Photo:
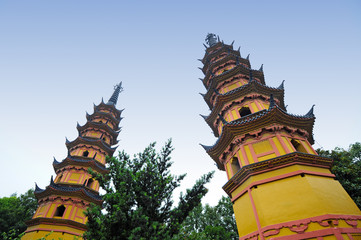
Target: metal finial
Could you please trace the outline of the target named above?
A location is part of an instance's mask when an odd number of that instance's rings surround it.
[[[122,84],[122,82],[120,82],[120,83],[114,86],[114,91],[107,104],[111,104],[115,105],[116,104],[118,99],[119,93],[123,91]]]
[[[259,71],[263,72],[263,64],[262,64],[259,70]]]
[[[218,42],[215,34],[211,33],[208,33],[205,40],[206,42],[209,46],[210,47],[214,46]]]

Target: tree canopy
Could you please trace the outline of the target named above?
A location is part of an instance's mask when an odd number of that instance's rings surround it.
[[[328,157],[333,159],[333,165],[330,171],[335,174],[337,179],[348,193],[361,210],[361,178],[360,174],[361,170],[361,145],[360,141],[355,143],[350,145],[348,150],[341,148],[337,147],[333,150],[329,151],[329,150],[318,149],[316,150],[320,156]]]
[[[208,205],[200,205],[195,208],[190,214],[187,218],[182,225],[182,228],[179,233],[175,239],[180,240],[186,239],[191,240],[195,240],[199,239],[206,240],[238,239],[237,229],[232,203],[229,197],[222,196],[217,205],[213,207]]]
[[[177,206],[173,206],[172,194],[175,189],[180,186],[180,182],[184,179],[185,175],[175,176],[170,173],[170,168],[172,164],[170,155],[173,150],[170,139],[162,149],[160,153],[156,153],[155,147],[155,143],[150,144],[143,152],[139,153],[132,159],[123,151],[119,153],[118,157],[107,158],[107,166],[110,172],[103,176],[92,172],[93,176],[99,181],[101,187],[105,190],[103,208],[103,212],[100,206],[93,206],[87,210],[88,222],[88,230],[84,235],[86,239],[97,239],[101,240],[118,239],[170,239],[178,233],[183,223],[189,214],[195,207],[199,205],[202,198],[207,192],[204,184],[208,183],[213,175],[213,172],[206,174],[199,179],[192,188],[187,190],[185,194],[181,194]]]
[[[35,190],[31,189],[17,197],[17,194],[13,194],[9,197],[0,198],[0,239],[10,239],[26,230],[27,226],[26,227],[25,221],[31,219],[36,210],[37,206],[37,201],[34,195],[34,191]]]

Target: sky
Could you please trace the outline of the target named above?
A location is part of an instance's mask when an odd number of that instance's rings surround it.
[[[23,1],[1,0],[0,5],[0,98],[1,105],[0,144],[1,157],[0,198],[16,192],[20,194],[33,187],[35,181],[42,189],[49,185],[51,175],[56,176],[52,167],[53,157],[60,161],[66,157],[65,137],[73,141],[78,135],[76,128],[77,122],[82,125],[86,122],[85,114],[93,112],[93,103],[99,104],[102,98],[107,101],[112,94],[114,85],[122,81],[124,90],[119,97],[117,108],[124,109],[118,150],[124,150],[131,155],[141,151],[152,142],[156,141],[158,149],[171,137],[174,145],[172,174],[188,173],[180,191],[190,188],[201,175],[214,170],[216,175],[207,186],[209,191],[203,202],[215,205],[224,193],[221,187],[227,182],[226,173],[217,169],[213,161],[199,144],[213,145],[216,140],[207,124],[199,114],[206,115],[210,113],[207,105],[199,94],[207,92],[200,80],[204,76],[199,69],[203,65],[197,59],[203,58],[205,51],[203,44],[207,33],[215,33],[226,43],[230,44],[234,40],[236,49],[241,45],[241,56],[246,57],[249,53],[252,69],[258,69],[263,63],[266,85],[276,88],[285,79],[285,101],[289,113],[303,115],[315,104],[314,148],[332,149],[336,147],[348,148],[350,144],[361,140],[360,82],[361,44],[361,1],[314,1],[259,0],[251,1],[130,1],[110,0],[106,1],[82,0],[47,1],[43,0]]]

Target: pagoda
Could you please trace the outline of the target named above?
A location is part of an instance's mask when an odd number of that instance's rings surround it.
[[[259,240],[270,239],[339,239],[361,239],[361,212],[331,172],[332,160],[318,155],[311,145],[314,143],[313,128],[315,118],[312,107],[306,115],[295,115],[288,113],[284,103],[284,81],[277,88],[270,87],[265,84],[263,65],[257,70],[251,68],[249,57],[241,58],[240,49],[233,50],[233,44],[227,45],[214,34],[207,34],[205,54],[201,61],[203,65],[202,71],[206,77],[201,80],[206,89],[206,93],[202,95],[211,111],[208,116],[202,116],[211,128],[217,140],[213,146],[203,146],[220,170],[226,171],[228,182],[222,187],[231,199],[237,224],[239,239]]]
[[[122,118],[121,116],[122,110],[118,110],[115,106],[120,92],[122,91],[121,83],[115,86],[114,92],[107,103],[101,102],[98,106],[94,105],[94,113],[90,115],[86,114],[87,122],[83,126],[77,125],[78,137],[73,141],[66,140],[66,146],[68,150],[67,156],[63,161],[59,162],[54,158],[53,167],[56,174],[55,180],[51,176],[50,185],[44,189],[40,189],[36,184],[35,193],[39,205],[32,219],[27,222],[28,227],[22,239],[39,239],[45,236],[50,239],[82,239],[82,235],[86,230],[87,217],[85,216],[85,212],[91,203],[98,205],[102,205],[102,199],[99,194],[99,183],[87,170],[91,168],[95,172],[102,174],[107,173],[106,162],[106,156],[112,156],[117,147],[112,147],[118,143],[117,138],[120,131],[119,124]]]

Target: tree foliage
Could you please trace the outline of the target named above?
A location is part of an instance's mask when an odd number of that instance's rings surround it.
[[[182,239],[195,240],[199,239],[206,240],[236,239],[238,239],[237,228],[234,214],[233,210],[232,203],[229,198],[223,196],[219,201],[217,205],[213,207],[207,204],[204,206],[200,205],[195,208],[187,218],[185,222],[182,224],[182,228],[176,239]]]
[[[169,169],[172,164],[170,155],[173,150],[170,139],[162,149],[160,153],[156,153],[155,147],[155,143],[150,144],[143,152],[136,155],[131,159],[124,151],[119,153],[118,158],[107,158],[109,173],[103,176],[92,172],[93,176],[99,181],[100,185],[106,192],[103,196],[103,212],[100,206],[93,206],[87,210],[88,222],[88,231],[83,235],[87,239],[97,239],[101,240],[120,239],[170,239],[179,232],[181,225],[192,210],[200,204],[201,198],[208,192],[204,185],[210,180],[214,173],[208,173],[198,180],[192,188],[187,190],[185,194],[181,194],[178,205],[173,207],[172,193],[179,185],[186,175],[175,176],[171,174]]]
[[[328,157],[333,159],[333,166],[331,170],[336,176],[337,179],[355,202],[360,209],[361,207],[361,178],[360,174],[361,170],[361,145],[360,141],[350,145],[348,151],[342,148],[336,147],[333,151],[318,149],[316,150],[320,156]]]
[[[16,194],[12,194],[10,197],[6,197],[0,198],[0,239],[9,239],[13,238],[18,235],[22,232],[26,230],[26,226],[25,221],[31,219],[36,210],[37,206],[37,201],[34,195],[34,190],[30,189],[25,193],[18,196]]]

